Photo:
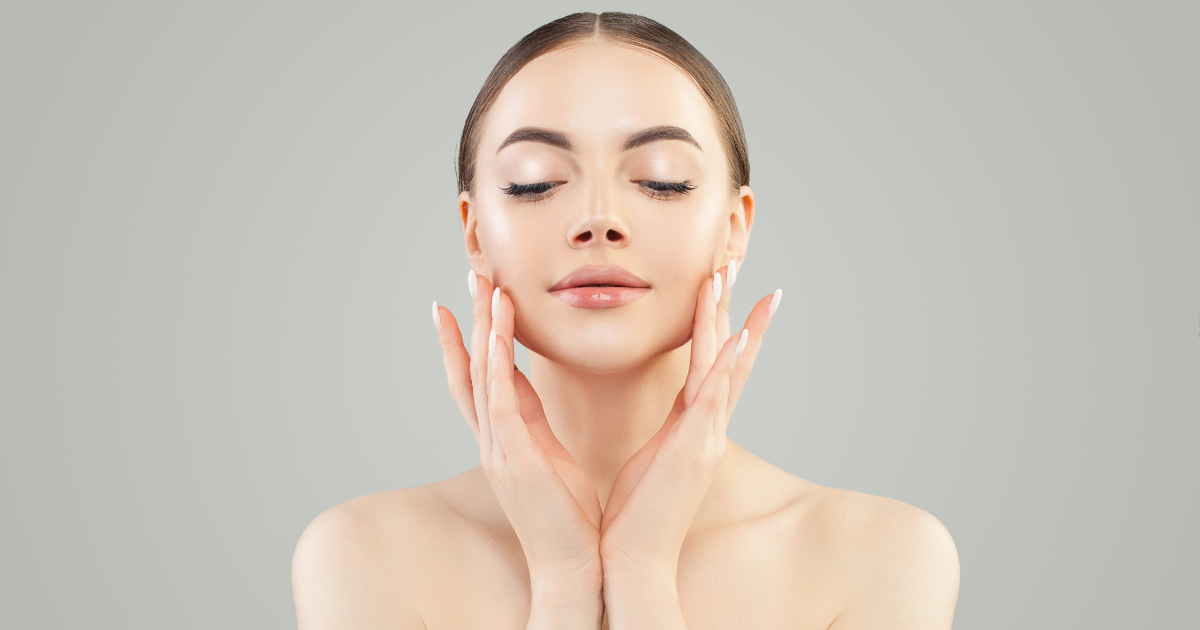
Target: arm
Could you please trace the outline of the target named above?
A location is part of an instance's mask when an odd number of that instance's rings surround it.
[[[731,291],[722,290],[723,278],[719,271],[701,285],[697,298],[692,341],[692,357],[687,378],[663,426],[619,471],[603,513],[600,546],[605,612],[613,630],[682,630],[686,628],[677,586],[677,569],[681,546],[709,489],[727,445],[726,428],[736,401],[751,369],[782,291],[762,298],[754,305],[739,335],[729,336],[728,310]],[[735,262],[730,261],[725,269],[731,278]]]
[[[407,589],[398,579],[397,568],[385,560],[396,557],[387,552],[370,516],[345,503],[325,511],[309,524],[298,541],[292,561],[292,584],[299,630],[317,630],[349,628],[363,629],[424,630],[425,625]]]
[[[599,583],[586,576],[578,579],[534,580],[532,586],[532,600],[527,630],[595,630],[601,627],[603,607]]]
[[[595,490],[583,469],[553,434],[538,394],[513,361],[515,312],[511,299],[485,277],[471,272],[468,278],[475,320],[472,337],[473,353],[468,353],[452,312],[434,303],[435,321],[450,390],[479,445],[481,465],[501,507],[520,543],[529,569],[531,600],[527,629],[594,630],[600,626],[602,617],[600,558],[598,548],[601,507]]]
[[[606,618],[612,628],[623,630],[683,630],[687,628],[680,603],[675,571],[669,567],[658,571],[620,566],[605,564],[603,592]]]
[[[952,623],[958,594],[960,573],[958,556],[954,542],[947,530],[938,519],[923,510],[897,502],[897,506],[871,528],[863,546],[861,561],[856,563],[851,599],[828,630],[860,630],[888,628],[950,629]]]

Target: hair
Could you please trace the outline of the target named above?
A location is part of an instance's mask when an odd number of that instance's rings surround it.
[[[503,88],[515,74],[535,58],[584,39],[601,39],[645,49],[671,63],[690,76],[706,98],[717,118],[729,166],[731,190],[735,192],[749,183],[749,168],[747,147],[743,127],[732,93],[724,79],[711,62],[680,35],[656,21],[639,15],[617,12],[592,13],[579,12],[554,20],[532,31],[515,44],[502,56],[486,79],[467,116],[459,143],[456,170],[459,192],[470,191],[474,185],[475,163],[484,118]]]

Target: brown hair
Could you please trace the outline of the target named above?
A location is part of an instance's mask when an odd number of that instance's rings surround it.
[[[534,59],[581,39],[599,38],[642,48],[663,58],[688,74],[705,96],[717,117],[730,169],[732,191],[750,183],[747,147],[741,120],[731,91],[717,69],[697,50],[681,36],[654,20],[638,15],[616,12],[593,13],[579,12],[554,20],[532,31],[515,44],[502,56],[486,79],[469,112],[461,136],[456,170],[459,192],[471,190],[474,182],[475,158],[478,148],[483,119],[505,85],[518,71]]]

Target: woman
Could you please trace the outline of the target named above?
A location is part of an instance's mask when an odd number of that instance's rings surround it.
[[[742,327],[731,334],[728,307],[738,265],[746,255],[754,214],[745,139],[732,95],[715,67],[678,35],[649,18],[619,13],[578,13],[550,23],[524,37],[495,65],[468,116],[460,144],[458,203],[468,257],[474,322],[468,351],[450,310],[432,305],[450,390],[480,449],[481,466],[441,482],[363,497],[329,509],[312,522],[297,545],[293,578],[300,628],[813,628],[950,627],[958,589],[958,556],[946,529],[931,515],[897,501],[811,484],[765,462],[726,438],[727,425],[782,292],[760,298]],[[514,340],[531,350],[528,376],[513,366]]]

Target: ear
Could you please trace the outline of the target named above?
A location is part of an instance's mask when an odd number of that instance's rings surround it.
[[[476,211],[469,191],[462,191],[458,198],[458,202],[463,228],[465,248],[470,266],[477,274],[485,274],[484,256],[479,243],[477,231],[478,227]]]
[[[723,266],[732,260],[737,262],[740,271],[748,248],[748,244],[753,222],[755,201],[753,192],[749,186],[742,185],[729,215],[730,228]]]

